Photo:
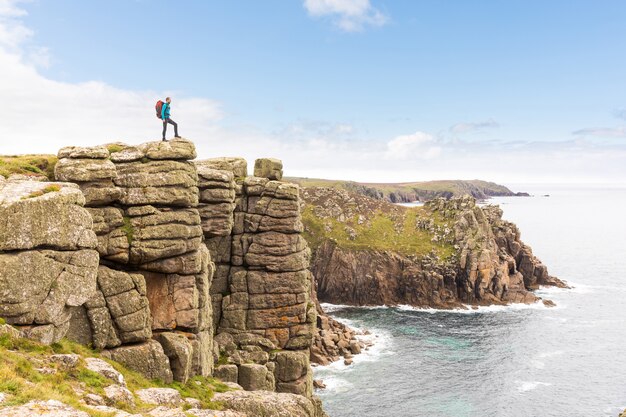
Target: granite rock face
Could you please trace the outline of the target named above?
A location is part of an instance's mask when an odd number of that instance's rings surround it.
[[[519,231],[516,226],[501,219],[502,211],[494,206],[479,207],[471,196],[448,199],[440,198],[427,202],[424,207],[427,217],[416,217],[415,227],[425,231],[433,242],[451,248],[451,256],[444,259],[433,253],[428,253],[412,256],[391,251],[367,250],[355,250],[343,247],[327,239],[317,249],[312,267],[318,282],[318,295],[322,301],[340,304],[371,305],[389,305],[406,304],[423,307],[446,308],[462,308],[466,305],[481,305],[519,303],[530,303],[540,300],[530,291],[540,285],[565,286],[562,282],[548,274],[547,270],[520,239]],[[348,213],[345,217],[356,216],[358,213]],[[396,206],[389,210],[402,210]],[[336,213],[340,218],[344,213]]]
[[[58,179],[74,183],[54,183],[50,193],[45,183],[8,181],[0,182],[0,192],[6,189],[0,208],[0,217],[6,226],[0,232],[0,316],[21,327],[23,333],[50,343],[64,336],[102,350],[101,354],[153,379],[185,382],[196,375],[211,376],[214,362],[221,362],[214,374],[252,391],[275,391],[286,394],[275,400],[291,399],[284,406],[291,411],[271,415],[322,415],[321,408],[313,393],[310,353],[317,317],[310,267],[310,251],[302,233],[300,187],[282,180],[282,161],[264,158],[255,162],[255,176],[247,176],[247,162],[240,158],[219,158],[192,163],[196,155],[194,144],[182,139],[168,142],[151,142],[135,146],[117,143],[93,147],[69,147],[59,150],[55,174]],[[104,407],[118,398],[123,402],[132,400],[122,383],[105,389],[105,397],[90,399]],[[258,409],[278,413],[275,404],[267,404]]]
[[[0,183],[0,317],[21,329],[22,334],[45,343],[53,343],[65,336],[68,330],[72,308],[81,306],[96,293],[96,282],[98,263],[98,254],[95,250],[96,242],[89,213],[83,207],[85,200],[77,185],[66,183],[51,183],[35,181],[8,180]]]
[[[496,206],[478,207],[474,198],[467,196],[449,200],[440,198],[427,203],[428,207],[439,214],[454,221],[454,243],[458,250],[458,270],[456,278],[459,298],[465,303],[486,304],[515,303],[531,303],[540,299],[528,290],[536,289],[539,285],[566,286],[563,282],[549,275],[546,267],[532,254],[532,250],[520,240],[520,231],[513,223],[502,220],[502,210]]]
[[[165,380],[175,378],[183,382],[195,375],[210,375],[213,365],[212,312],[209,294],[214,268],[207,249],[202,243],[204,234],[198,207],[198,173],[192,159],[196,157],[195,145],[184,138],[165,142],[150,142],[135,146],[118,143],[89,148],[64,148],[59,151],[55,175],[66,180],[76,182],[85,195],[87,209],[93,219],[93,229],[97,237],[97,248],[101,261],[97,281],[97,292],[82,307],[73,311],[70,337],[106,350],[110,356],[147,375]],[[156,362],[160,364],[155,375],[150,369]],[[166,358],[167,370],[162,366]]]
[[[200,209],[206,245],[216,263],[216,270],[211,291],[215,327],[217,334],[215,359],[225,360],[228,365],[220,365],[218,373],[228,380],[236,381],[247,390],[274,390],[312,397],[312,382],[309,356],[316,320],[316,311],[311,296],[310,250],[302,235],[299,186],[278,180],[282,177],[282,163],[277,160],[262,159],[255,162],[255,173],[264,175],[245,177],[245,162],[232,157],[197,162],[200,181]],[[299,370],[295,373],[288,370],[295,367]]]

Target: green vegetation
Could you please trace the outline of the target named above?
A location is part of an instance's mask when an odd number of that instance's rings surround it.
[[[121,151],[126,148],[118,144],[109,144],[111,145],[107,145],[107,151],[108,149],[109,153],[113,153]]]
[[[61,190],[62,186],[57,184],[52,184],[47,186],[40,190],[34,191],[29,194],[26,196],[22,197],[22,199],[28,199],[38,197],[51,192],[57,192]]]
[[[54,180],[54,167],[57,161],[57,157],[53,155],[21,155],[17,156],[0,156],[0,176],[8,177],[13,174],[31,175],[44,175],[50,180]]]
[[[364,221],[359,222],[356,217],[343,222],[330,218],[323,219],[316,216],[311,205],[307,205],[302,214],[303,222],[305,226],[304,237],[312,248],[316,249],[325,240],[329,239],[335,242],[342,248],[357,250],[393,251],[407,256],[422,256],[434,252],[443,259],[448,258],[454,254],[454,249],[450,243],[444,242],[433,242],[433,232],[416,227],[418,218],[432,219],[435,227],[450,227],[444,219],[427,211],[422,207],[406,208],[397,220],[389,215],[379,210],[373,213]]]
[[[113,383],[101,375],[87,369],[84,362],[84,357],[99,357],[97,352],[79,344],[65,340],[55,344],[48,346],[26,339],[13,337],[4,333],[0,337],[0,391],[9,394],[4,406],[20,405],[33,400],[57,400],[84,412],[93,417],[108,417],[112,413],[104,413],[90,409],[80,402],[81,395],[76,393],[76,389],[83,390],[84,394],[91,393],[102,395],[105,387]],[[184,397],[197,398],[200,402],[202,408],[213,409],[221,408],[220,404],[211,401],[214,392],[224,392],[230,390],[226,385],[211,378],[201,377],[194,377],[184,384],[177,382],[170,384],[164,384],[158,381],[151,381],[136,372],[130,370],[118,363],[107,360],[116,370],[123,374],[129,390],[133,392],[139,389],[155,387],[166,387],[176,389]],[[78,366],[68,371],[55,362],[49,360],[49,355],[73,353],[82,356]],[[116,405],[116,407],[131,413],[139,413],[147,411],[149,407],[137,400],[137,405],[133,407],[126,405]]]
[[[133,240],[134,232],[134,228],[131,222],[131,221],[130,217],[126,216],[123,217],[123,222],[124,224],[121,229],[126,234],[127,240],[129,244],[132,244]]]

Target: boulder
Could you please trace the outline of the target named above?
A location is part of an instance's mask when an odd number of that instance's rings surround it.
[[[118,385],[111,385],[104,388],[104,392],[106,404],[110,406],[120,406],[118,405],[134,406],[135,402],[133,394],[125,387]]]
[[[275,387],[275,381],[273,376],[266,366],[258,364],[250,364],[246,363],[239,366],[238,373],[238,383],[247,391],[253,391],[260,390],[273,391]]]
[[[221,158],[216,158],[201,160],[195,162],[197,166],[201,166],[215,169],[220,170],[224,170],[232,172],[235,178],[245,178],[247,175],[247,163],[245,159],[237,157],[219,157]]]
[[[182,403],[182,398],[180,394],[177,390],[170,388],[148,388],[146,389],[137,390],[136,393],[137,397],[143,402],[148,404],[159,405],[177,406]]]
[[[85,205],[90,207],[99,206],[103,206],[111,204],[119,200],[122,194],[122,190],[114,185],[110,179],[96,181],[84,182],[79,184],[81,190],[86,200]]]
[[[77,182],[86,182],[115,179],[116,175],[116,166],[109,159],[87,159],[89,158],[77,159],[64,158],[59,160],[55,166],[55,177],[58,181]]]
[[[295,381],[306,376],[310,368],[309,355],[309,351],[281,351],[276,353],[276,369],[275,374],[279,382],[288,382]]]
[[[161,346],[157,341],[150,340],[140,344],[123,346],[113,349],[102,351],[102,356],[116,361],[121,363],[130,369],[143,374],[146,378],[159,380],[165,383],[170,383],[174,380],[170,366],[169,359],[165,354]]]
[[[191,374],[193,347],[191,342],[183,335],[171,332],[167,332],[163,333],[159,333],[154,337],[161,345],[165,354],[169,359],[174,380],[184,383],[186,383]]]
[[[48,249],[69,250],[88,249],[95,248],[97,243],[92,227],[91,215],[82,207],[86,201],[77,186],[73,184],[37,182],[28,181],[14,182],[0,182],[0,221],[3,226],[0,230],[0,251],[32,249],[42,247]]]
[[[72,370],[76,368],[80,360],[80,356],[76,354],[57,354],[49,356],[50,361],[58,364],[60,368],[67,371]]]
[[[198,176],[198,186],[200,189],[213,188],[219,188],[234,189],[234,175],[233,171],[227,170],[214,169],[208,166],[196,163]]]
[[[168,141],[157,141],[145,143],[137,147],[144,153],[147,158],[154,160],[191,160],[197,157],[194,143],[184,138],[176,138]]]
[[[107,362],[103,360],[98,358],[89,357],[85,359],[86,367],[91,371],[99,374],[112,381],[116,384],[122,386],[126,386],[125,380],[123,375],[114,368]]]
[[[228,364],[226,365],[221,365],[214,368],[213,377],[217,378],[224,382],[238,382],[238,367],[233,364]]]
[[[60,159],[64,158],[81,159],[85,158],[90,159],[107,159],[109,156],[109,151],[105,146],[83,147],[71,146],[66,147],[62,148],[58,151],[57,157]]]
[[[250,416],[302,417],[323,417],[327,415],[322,411],[320,403],[316,401],[312,401],[302,396],[292,394],[261,391],[247,392],[249,391],[231,391],[233,392],[216,393],[211,400],[223,403],[225,408],[248,414]]]
[[[20,326],[21,333],[21,337],[32,339],[37,341],[42,344],[49,345],[57,342],[63,338],[66,334],[69,326],[69,321],[57,325],[53,324],[38,325]]]
[[[16,338],[20,337],[20,331],[14,327],[10,325],[4,324],[0,324],[0,336],[7,334],[11,338]]]
[[[260,177],[267,178],[271,180],[276,180],[281,181],[283,174],[283,166],[282,161],[274,158],[260,158],[255,161],[254,172],[254,177]]]

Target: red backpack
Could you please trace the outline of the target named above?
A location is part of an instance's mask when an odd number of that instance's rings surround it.
[[[162,108],[164,104],[165,103],[161,100],[158,100],[155,106],[156,114],[157,118],[161,119],[162,117]]]

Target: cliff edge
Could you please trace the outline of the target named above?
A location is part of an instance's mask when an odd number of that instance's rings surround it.
[[[318,282],[318,296],[321,301],[339,304],[364,305],[393,305],[406,304],[418,307],[449,308],[463,308],[467,305],[481,305],[537,302],[539,298],[531,291],[541,285],[566,286],[563,282],[549,275],[547,269],[533,254],[531,248],[521,241],[519,229],[513,224],[501,219],[502,211],[496,206],[478,207],[474,198],[469,196],[448,199],[438,198],[426,203],[423,207],[407,208],[342,190],[316,187],[305,189],[303,193],[306,204],[304,211],[305,233],[313,248],[312,270]]]
[[[56,182],[44,182],[42,177],[23,175],[21,163],[10,169],[18,174],[0,181],[0,316],[20,334],[46,345],[71,341],[95,348],[99,357],[165,384],[184,384],[212,376],[257,394],[223,393],[219,401],[244,415],[280,415],[281,396],[295,395],[297,405],[289,415],[324,416],[319,400],[313,395],[312,374],[309,358],[316,320],[316,307],[311,294],[310,249],[302,236],[299,186],[282,181],[282,162],[269,158],[256,160],[254,175],[248,176],[246,160],[230,158],[197,161],[194,143],[184,139],[135,145],[115,143],[92,147],[66,147],[59,151],[54,171]],[[23,405],[25,397],[8,392],[9,399]],[[275,398],[260,392],[275,391]]]

